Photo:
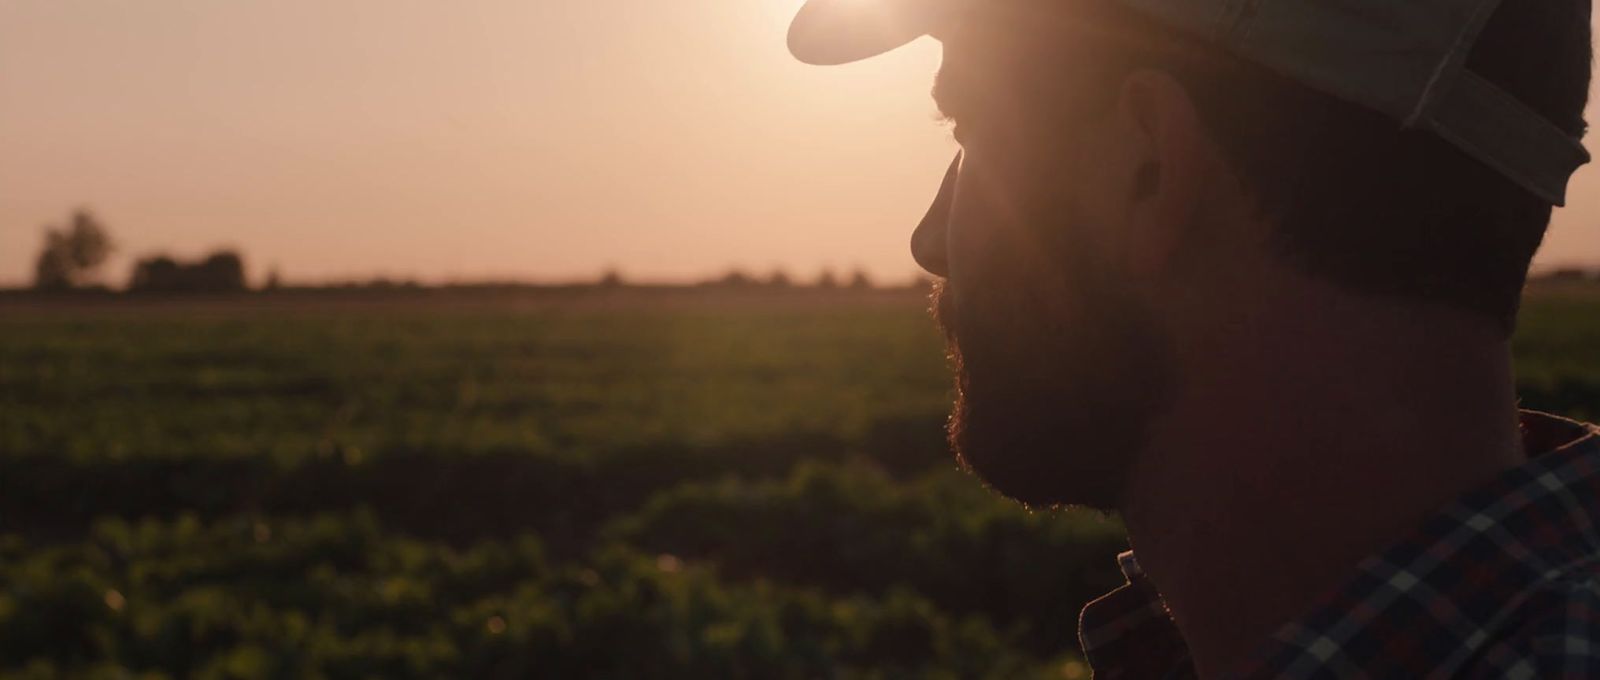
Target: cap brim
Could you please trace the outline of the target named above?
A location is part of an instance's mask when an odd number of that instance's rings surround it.
[[[931,31],[937,17],[950,0],[808,0],[797,13],[789,28],[787,41],[790,52],[802,62],[818,65],[837,65],[869,58],[902,46]]]

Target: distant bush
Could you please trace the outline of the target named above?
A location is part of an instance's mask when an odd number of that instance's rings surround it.
[[[718,278],[705,281],[700,284],[704,286],[711,286],[729,288],[747,288],[757,285],[756,279],[743,270],[735,268],[730,270]]]
[[[218,251],[195,263],[180,262],[166,256],[157,256],[138,261],[129,285],[129,290],[135,292],[237,292],[247,289],[243,261],[240,255],[231,251]]]
[[[1575,267],[1553,269],[1547,272],[1538,278],[1553,281],[1583,281],[1594,278],[1595,274],[1587,269]]]
[[[831,290],[839,287],[837,276],[831,268],[824,268],[819,274],[815,282],[815,287],[825,290]]]
[[[850,275],[849,288],[857,290],[865,290],[872,289],[874,285],[869,275],[863,269],[857,269]]]

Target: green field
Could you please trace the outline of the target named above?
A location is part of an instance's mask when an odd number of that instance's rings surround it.
[[[1112,558],[1125,544],[1117,523],[1088,513],[1029,513],[994,497],[952,467],[939,431],[950,399],[942,349],[919,298],[907,292],[602,292],[534,295],[276,295],[190,301],[0,301],[0,677],[552,677],[1081,677],[1073,627],[1082,601],[1120,583]],[[1600,416],[1600,296],[1579,290],[1535,295],[1516,342],[1524,405],[1589,418]]]

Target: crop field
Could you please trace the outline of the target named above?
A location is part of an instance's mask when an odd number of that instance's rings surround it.
[[[1117,520],[1086,512],[1028,512],[991,494],[953,466],[940,430],[951,398],[942,347],[918,295],[907,292],[603,291],[555,295],[262,295],[200,300],[0,300],[0,677],[177,678],[715,678],[1088,677],[1076,651],[1076,617],[1083,602],[1121,583],[1112,557],[1127,545]],[[1600,293],[1574,288],[1534,294],[1515,343],[1524,406],[1586,418],[1600,417]]]

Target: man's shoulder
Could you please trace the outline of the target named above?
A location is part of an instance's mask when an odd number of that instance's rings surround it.
[[[1474,660],[1466,665],[1462,678],[1587,678],[1600,676],[1600,560],[1591,560],[1530,590],[1521,603],[1505,612],[1506,619]]]

